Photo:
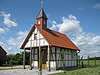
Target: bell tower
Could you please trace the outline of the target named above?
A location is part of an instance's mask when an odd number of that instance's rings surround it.
[[[47,29],[47,19],[48,19],[43,9],[44,8],[42,8],[36,18],[37,21],[36,22],[37,25],[41,27],[39,28],[45,29],[43,30]]]

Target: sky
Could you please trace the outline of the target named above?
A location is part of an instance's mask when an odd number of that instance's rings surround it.
[[[100,0],[43,0],[44,3],[43,7],[46,14],[48,18],[48,28],[49,28],[67,35],[80,49],[81,50],[80,55],[86,57],[89,55],[94,57],[95,56],[100,56]],[[15,54],[22,51],[21,49],[20,51],[20,46],[27,35],[32,26],[36,23],[36,17],[41,9],[42,7],[41,2],[42,0],[0,0],[0,45],[6,50],[8,54]]]

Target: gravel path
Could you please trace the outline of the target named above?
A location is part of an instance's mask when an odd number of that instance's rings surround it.
[[[0,75],[38,75],[38,70],[36,69],[31,70],[27,69],[14,69],[10,70],[0,70]],[[43,70],[42,75],[52,74],[54,73],[63,72],[61,71],[54,71],[48,72],[45,70]]]

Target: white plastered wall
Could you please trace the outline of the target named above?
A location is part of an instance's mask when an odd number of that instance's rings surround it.
[[[34,32],[33,32],[25,46],[25,48],[32,47],[38,47],[39,45],[40,42],[40,46],[45,46],[49,45],[47,41],[46,40],[38,30],[39,29],[35,28]],[[35,33],[37,37],[37,39],[34,39]]]

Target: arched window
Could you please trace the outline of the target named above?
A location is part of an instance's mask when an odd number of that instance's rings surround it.
[[[40,21],[38,21],[38,24],[40,24]]]

